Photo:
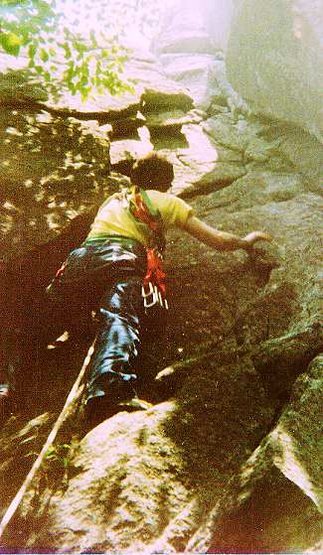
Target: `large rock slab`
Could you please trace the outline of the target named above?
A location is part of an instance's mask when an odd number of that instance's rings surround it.
[[[225,50],[231,23],[233,4],[232,0],[214,0],[210,3],[209,0],[200,0],[197,7],[195,0],[179,0],[176,4],[170,5],[164,11],[162,20],[160,33],[153,41],[153,47],[156,52],[165,54],[168,53],[189,52],[198,54],[205,53],[210,54],[215,53],[219,50]]]
[[[234,90],[227,80],[225,65],[221,52],[216,55],[207,53],[201,54],[186,52],[180,52],[173,54],[160,54],[159,59],[167,76],[189,90],[194,100],[195,106],[203,110],[208,111],[212,110],[212,105],[228,106],[231,108],[244,108],[244,104],[241,98]]]
[[[214,226],[242,235],[255,228],[273,233],[275,244],[262,247],[251,259],[243,253],[218,253],[177,232],[172,234],[168,256],[169,275],[170,321],[164,344],[158,336],[157,349],[147,354],[148,364],[141,367],[143,372],[142,393],[156,405],[147,412],[134,414],[120,413],[87,434],[78,444],[78,450],[69,461],[69,477],[63,488],[43,490],[36,511],[33,504],[39,489],[32,490],[6,541],[11,548],[18,541],[14,531],[19,529],[28,549],[46,548],[51,551],[170,552],[184,551],[221,552],[240,543],[251,551],[266,545],[273,549],[311,548],[318,538],[318,479],[316,441],[319,381],[315,362],[308,371],[308,364],[322,348],[318,327],[320,315],[319,286],[319,244],[312,238],[320,220],[321,202],[318,188],[308,186],[308,180],[299,172],[272,172],[269,164],[266,172],[251,171],[228,187],[191,199],[197,214]],[[282,409],[288,402],[295,379],[301,372],[305,374],[296,385],[293,400],[273,430]],[[291,514],[292,523],[283,534],[282,499],[285,503],[284,518]],[[308,538],[301,532],[294,535],[304,524],[307,514],[311,519]],[[151,380],[158,369],[164,371],[155,390]],[[266,493],[269,511],[256,512]],[[264,530],[259,536],[257,527],[262,523]]]
[[[307,372],[300,377],[295,384],[291,400],[274,428],[244,465],[238,478],[232,485],[233,506],[229,514],[221,514],[221,505],[215,508],[211,517],[213,524],[199,530],[190,545],[192,552],[199,551],[200,546],[205,544],[205,534],[213,534],[208,553],[245,552],[302,552],[320,553],[323,522],[323,493],[321,485],[321,466],[316,462],[320,460],[320,440],[322,432],[320,413],[320,393],[322,389],[322,357],[317,357],[311,364]]]
[[[3,107],[0,116],[0,131],[2,146],[0,158],[0,173],[2,204],[1,221],[3,232],[1,242],[3,260],[20,255],[35,246],[50,240],[62,230],[74,217],[83,212],[91,205],[100,203],[104,196],[105,183],[110,171],[109,142],[106,134],[95,121],[84,123],[72,118],[53,116],[47,112],[21,104],[20,107]]]
[[[211,4],[203,0],[197,8],[195,2],[181,2],[169,9],[162,20],[160,34],[152,41],[152,50],[156,53],[166,75],[188,89],[194,100],[195,106],[207,111],[213,103],[235,107],[244,105],[227,80],[222,50],[225,48],[231,19],[232,3],[219,1]]]
[[[198,377],[191,375],[191,383],[176,401],[162,403],[145,413],[130,414],[120,413],[89,433],[80,444],[79,454],[73,463],[78,475],[70,481],[66,493],[58,496],[51,503],[50,532],[44,528],[39,531],[39,537],[27,542],[28,548],[42,547],[51,550],[65,551],[73,550],[129,553],[183,551],[193,530],[201,525],[205,508],[211,501],[245,455],[245,450],[252,450],[270,423],[271,411],[260,383],[247,361],[238,372],[232,365],[220,368],[212,366],[211,371],[214,388],[210,390],[203,378],[201,382],[203,404],[198,403],[191,387]],[[224,436],[232,448],[230,453],[220,442]],[[223,390],[231,391],[230,400],[223,397]],[[24,536],[24,523],[17,525]],[[256,423],[250,430],[249,422]],[[238,389],[232,386],[239,382]],[[120,444],[120,433],[124,438]]]
[[[270,2],[254,0],[244,0],[236,4],[236,10],[230,33],[226,57],[228,77],[231,84],[250,105],[255,112],[265,114],[273,118],[291,122],[305,128],[318,137],[322,137],[323,126],[322,111],[322,97],[323,61],[321,54],[322,14],[322,3],[313,1],[304,2],[299,0],[287,3],[283,1]]]

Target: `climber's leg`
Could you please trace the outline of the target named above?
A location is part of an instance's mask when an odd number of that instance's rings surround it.
[[[87,401],[89,409],[100,398],[105,397],[105,401],[112,412],[118,403],[132,399],[135,395],[134,385],[136,380],[135,364],[140,346],[140,322],[142,314],[141,279],[134,277],[125,279],[114,284],[110,292],[103,296],[98,313],[100,321],[100,328],[97,336],[94,353],[90,365],[90,372]]]

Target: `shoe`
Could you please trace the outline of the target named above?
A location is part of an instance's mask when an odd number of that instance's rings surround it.
[[[89,424],[93,427],[97,426],[98,424],[111,417],[115,414],[120,410],[115,402],[111,402],[111,398],[109,400],[105,394],[104,396],[91,397],[87,402],[86,407],[86,418]]]
[[[105,395],[105,396],[91,398],[87,403],[86,408],[86,414],[88,423],[93,427],[110,418],[119,412],[125,411],[128,412],[132,412],[140,410],[146,410],[152,407],[152,404],[137,397],[117,402],[112,400]]]
[[[121,410],[125,410],[129,412],[131,412],[139,410],[147,410],[153,406],[152,404],[148,402],[137,397],[132,398],[132,399],[124,401],[117,403]]]

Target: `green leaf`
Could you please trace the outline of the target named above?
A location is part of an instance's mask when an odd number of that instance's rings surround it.
[[[83,87],[80,92],[81,92],[81,98],[83,102],[88,98],[89,94],[91,91],[91,87]]]
[[[28,49],[28,54],[29,58],[34,59],[37,49],[36,45],[34,44],[36,43],[32,43],[32,45],[31,43]]]
[[[48,2],[47,2],[43,0],[39,0],[37,3],[38,13],[39,11],[39,16],[43,18],[52,18],[55,16],[55,12],[52,9]]]
[[[41,61],[46,62],[48,61],[49,57],[49,55],[47,51],[43,48],[40,51],[40,57]]]
[[[42,66],[38,65],[35,65],[34,68],[38,75],[39,73],[39,75],[43,74],[43,70],[44,71]]]
[[[20,37],[16,34],[11,32],[7,33],[2,33],[0,37],[0,43],[2,47],[5,51],[6,52],[11,55],[18,56],[22,42]]]
[[[62,46],[63,46],[65,57],[68,59],[72,57],[72,55],[69,43],[68,42],[64,42]]]

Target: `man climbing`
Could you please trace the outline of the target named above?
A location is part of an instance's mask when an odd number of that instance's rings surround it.
[[[126,191],[112,195],[101,206],[84,243],[72,251],[48,288],[49,293],[54,300],[65,297],[74,309],[69,312],[73,319],[95,310],[99,324],[93,355],[90,362],[87,390],[87,411],[90,419],[97,421],[108,417],[121,410],[140,409],[146,408],[146,404],[137,398],[135,387],[137,376],[136,362],[141,342],[141,321],[145,310],[157,304],[167,309],[165,282],[162,260],[165,247],[165,234],[170,227],[175,226],[187,232],[202,242],[218,250],[233,251],[237,249],[252,250],[254,243],[260,240],[270,241],[271,237],[266,233],[255,231],[242,238],[216,229],[204,223],[195,216],[191,207],[181,199],[167,192],[170,187],[174,176],[172,164],[157,154],[152,153],[134,163],[131,173],[131,187]]]

